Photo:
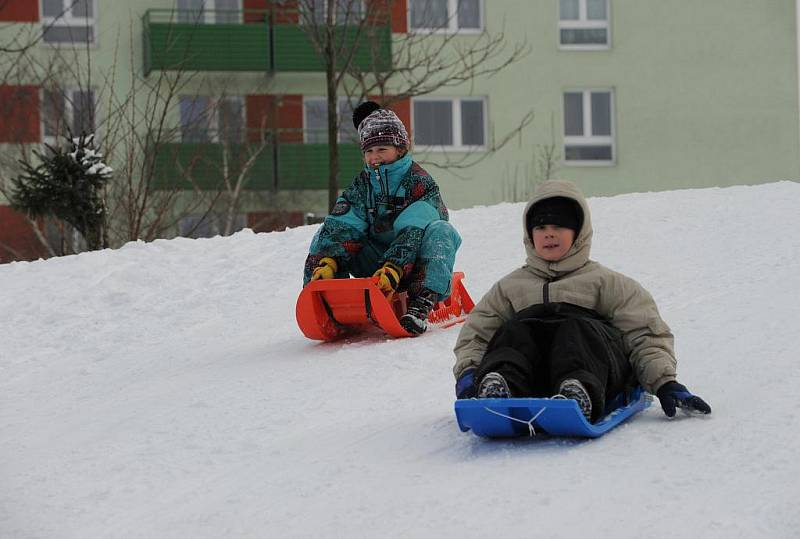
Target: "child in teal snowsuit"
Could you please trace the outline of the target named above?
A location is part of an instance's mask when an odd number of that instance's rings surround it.
[[[406,129],[395,113],[368,100],[356,108],[353,117],[365,163],[364,168],[337,200],[335,206],[313,238],[305,265],[304,286],[313,280],[319,279],[375,276],[379,278],[379,286],[388,297],[400,290],[408,291],[407,312],[400,319],[401,325],[412,334],[419,334],[427,330],[427,317],[434,303],[447,298],[451,292],[451,281],[456,252],[462,242],[460,236],[448,220],[448,213],[435,181],[420,165],[413,161],[409,152],[410,142]]]

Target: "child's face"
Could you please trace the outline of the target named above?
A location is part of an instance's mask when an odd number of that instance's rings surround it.
[[[532,235],[535,251],[542,259],[549,261],[557,261],[564,257],[571,247],[575,238],[575,231],[569,228],[549,224],[537,226],[532,229]]]
[[[374,167],[381,164],[390,164],[396,161],[400,157],[400,153],[397,147],[393,146],[374,146],[367,149],[364,153],[364,162],[370,167]]]

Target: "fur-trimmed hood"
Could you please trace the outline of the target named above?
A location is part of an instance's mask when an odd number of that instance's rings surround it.
[[[584,266],[590,259],[591,240],[593,233],[590,211],[586,199],[574,183],[564,180],[548,180],[541,184],[536,190],[532,198],[526,206],[522,217],[524,244],[527,256],[526,263],[536,273],[546,278],[555,278]],[[581,225],[571,248],[563,258],[554,262],[547,261],[541,258],[535,251],[531,236],[531,232],[528,228],[528,216],[534,205],[542,200],[554,197],[562,197],[572,199],[578,206],[582,214],[580,217]]]

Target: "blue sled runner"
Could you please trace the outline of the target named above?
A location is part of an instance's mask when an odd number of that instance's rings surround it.
[[[470,430],[478,436],[494,438],[529,436],[545,433],[552,436],[588,437],[593,438],[601,436],[632,416],[648,407],[652,399],[640,386],[628,392],[620,395],[608,406],[606,415],[595,423],[588,422],[582,414],[576,401],[562,398],[520,398],[498,399],[460,399],[455,402],[455,412],[460,430],[465,432]]]

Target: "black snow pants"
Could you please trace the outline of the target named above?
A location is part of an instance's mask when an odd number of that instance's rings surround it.
[[[570,378],[579,379],[587,389],[592,401],[592,422],[604,415],[606,404],[634,384],[633,373],[624,347],[621,332],[593,311],[569,304],[553,303],[548,305],[536,305],[521,311],[495,333],[475,374],[476,386],[488,372],[498,372],[507,380],[512,397],[550,397],[557,393],[561,382]]]

